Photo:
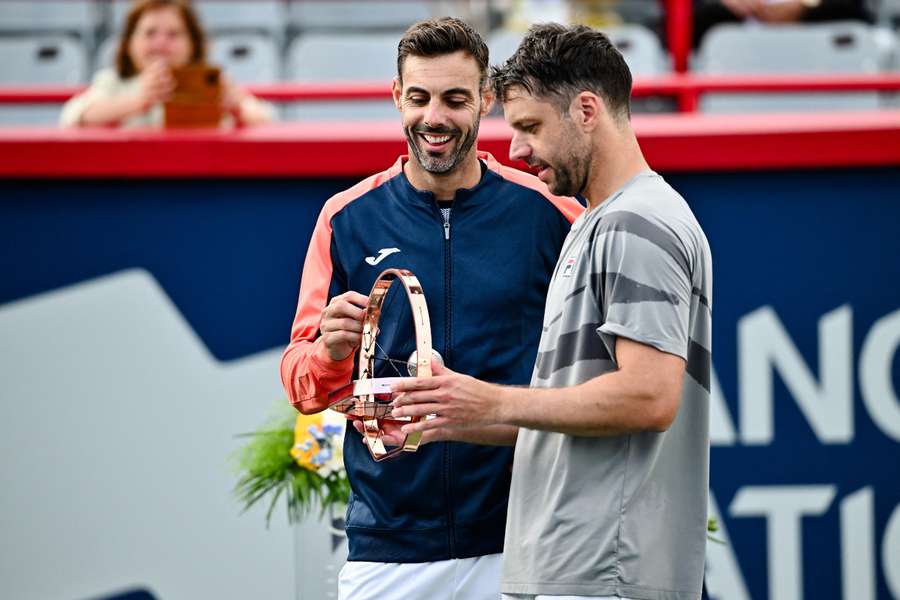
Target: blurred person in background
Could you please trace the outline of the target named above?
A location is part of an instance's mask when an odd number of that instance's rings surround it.
[[[135,2],[128,14],[116,54],[114,68],[99,71],[88,89],[68,101],[63,108],[60,121],[63,127],[96,126],[161,127],[164,119],[162,104],[171,98],[176,86],[172,70],[189,65],[206,63],[206,36],[192,7],[185,0],[140,0]],[[252,125],[272,121],[274,109],[223,77],[222,92],[223,125]]]
[[[707,30],[720,23],[729,23],[753,20],[768,24],[833,21],[838,20],[857,20],[871,22],[872,16],[867,9],[864,0],[695,0],[694,5],[694,46],[698,47]]]
[[[524,31],[534,23],[563,22],[574,24],[581,24],[600,29],[619,26],[625,23],[638,23],[656,31],[662,22],[662,0],[507,0],[497,6],[504,6],[505,27],[513,31]]]

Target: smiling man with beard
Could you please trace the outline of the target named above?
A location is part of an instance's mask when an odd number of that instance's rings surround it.
[[[409,147],[419,167],[426,172],[435,175],[443,175],[454,171],[465,158],[469,157],[476,140],[481,114],[481,104],[491,102],[490,97],[484,99],[472,96],[474,90],[466,87],[450,87],[443,90],[441,79],[452,79],[455,71],[468,71],[470,81],[475,74],[471,72],[475,66],[463,52],[459,51],[449,55],[428,59],[412,56],[405,61],[407,86],[398,78],[393,85],[394,100],[403,112],[404,130]],[[425,81],[440,94],[445,95],[445,101],[453,110],[447,117],[448,123],[442,123],[440,114],[428,114],[426,109],[420,109],[430,99],[431,93],[420,81]],[[466,123],[455,123],[457,116],[470,120]],[[449,74],[441,78],[437,73],[446,69]]]
[[[537,178],[503,166],[475,147],[480,119],[488,112],[493,98],[487,83],[488,50],[482,38],[461,20],[446,18],[416,23],[405,33],[398,46],[398,74],[392,89],[410,151],[395,164],[329,199],[320,214],[304,263],[297,314],[281,367],[282,381],[293,405],[303,412],[315,412],[327,405],[328,393],[350,382],[368,293],[379,272],[389,267],[411,269],[422,283],[431,320],[433,346],[454,370],[496,383],[526,385],[536,353],[547,287],[562,243],[582,207],[573,199],[553,196]],[[512,457],[511,449],[489,444],[510,444],[515,428],[499,427],[468,437],[433,443],[389,461],[373,462],[357,430],[349,427],[344,442],[344,459],[353,492],[345,521],[350,557],[339,577],[339,597],[344,600],[399,598],[497,600]],[[414,332],[401,304],[392,312],[385,304],[378,341],[388,356],[404,362],[414,349]],[[376,367],[375,377],[397,374],[385,360]]]

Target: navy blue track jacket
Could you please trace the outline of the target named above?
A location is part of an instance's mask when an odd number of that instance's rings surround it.
[[[433,346],[452,370],[494,383],[528,385],[541,332],[546,289],[571,223],[583,209],[574,199],[551,196],[545,185],[531,175],[503,166],[486,153],[479,153],[484,175],[474,188],[458,190],[446,223],[432,194],[414,189],[403,173],[404,156],[388,169],[329,199],[319,217],[304,264],[299,303],[290,343],[282,359],[281,376],[292,403],[298,407],[348,383],[354,374],[354,355],[341,362],[331,361],[318,333],[321,312],[331,298],[351,289],[367,295],[378,274],[390,267],[412,270],[422,284],[431,318]],[[350,561],[423,562],[479,556],[502,551],[513,449],[454,442],[435,442],[389,461],[375,463],[354,427],[346,428],[344,458],[352,489],[346,524]],[[383,303],[377,354],[404,363],[416,346],[406,297],[396,284]],[[376,365],[375,377],[406,375],[405,367],[380,359]]]

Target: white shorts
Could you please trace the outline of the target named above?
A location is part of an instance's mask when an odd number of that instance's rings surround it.
[[[504,594],[499,598],[502,600],[628,600],[628,598],[622,598],[618,596],[535,596],[528,594]]]
[[[338,586],[338,600],[392,600],[396,599],[411,600],[497,600],[500,595],[500,582],[502,562],[502,554],[493,554],[479,557],[423,563],[382,563],[355,561],[346,563],[340,571]]]

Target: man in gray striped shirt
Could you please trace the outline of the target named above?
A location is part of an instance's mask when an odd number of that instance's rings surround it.
[[[585,27],[543,25],[532,28],[515,54],[494,72],[495,89],[514,132],[510,155],[540,169],[539,176],[558,195],[584,195],[589,209],[572,225],[548,292],[542,337],[530,389],[497,386],[438,368],[435,377],[398,384],[395,415],[437,415],[432,419],[403,427],[404,431],[426,431],[426,440],[455,439],[493,443],[504,440],[516,445],[506,536],[502,590],[510,598],[621,598],[655,600],[694,600],[700,597],[706,538],[709,449],[708,423],[710,378],[712,261],[706,237],[683,198],[646,164],[630,124],[631,75],[621,56],[604,35]]]

